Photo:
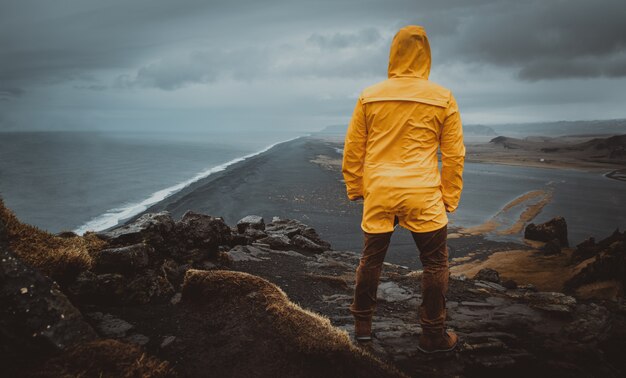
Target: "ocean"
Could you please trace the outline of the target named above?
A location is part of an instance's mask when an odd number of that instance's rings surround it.
[[[552,193],[551,199],[531,222],[541,223],[558,216],[564,217],[568,225],[569,242],[574,245],[592,236],[599,240],[610,235],[617,228],[623,230],[626,226],[626,182],[608,178],[601,172],[587,172],[571,169],[560,169],[514,166],[480,163],[466,163],[464,171],[464,187],[459,207],[456,212],[449,217],[453,224],[465,227],[477,226],[500,212],[505,205],[528,192],[540,190]],[[517,220],[524,206],[507,214],[498,219],[506,224],[512,224]],[[491,236],[492,239],[519,240],[520,233],[509,236]]]
[[[191,183],[225,168],[231,164],[260,152],[278,142],[298,136],[294,134],[267,135],[262,133],[230,134],[157,134],[151,133],[135,134],[125,133],[113,134],[93,132],[12,132],[0,134],[0,193],[6,204],[22,221],[52,232],[71,230],[81,234],[86,230],[101,230],[117,225],[123,220],[133,216]]]
[[[232,164],[260,153],[279,142],[292,139],[298,135],[233,134],[174,135],[170,134],[108,134],[88,132],[22,132],[0,134],[0,195],[21,220],[52,232],[71,230],[81,233],[87,230],[103,230],[117,225],[154,205],[188,185],[212,174],[227,169]],[[467,162],[464,173],[464,189],[459,209],[450,216],[451,226],[471,227],[481,224],[500,212],[506,204],[529,192],[539,190],[551,193],[551,199],[532,222],[542,222],[556,216],[564,216],[568,224],[570,241],[573,245],[591,236],[599,239],[608,236],[614,229],[626,227],[626,182],[605,178],[601,172],[592,173],[573,170],[524,167]],[[302,196],[308,189],[304,175],[316,174],[308,169],[310,151],[299,150],[303,142],[294,143],[293,159],[300,159],[298,171],[289,168],[284,156],[276,156],[276,169],[287,170],[282,174],[263,178],[276,190],[283,190],[282,195]],[[214,203],[211,207],[227,214],[231,223],[250,212],[269,206],[268,215],[282,214],[289,217],[306,219],[303,209],[294,210],[293,204],[268,198],[248,198],[228,206]],[[344,216],[331,220],[316,219],[315,213],[322,212],[313,201],[310,205],[310,222],[336,247],[355,250],[360,249],[361,235],[356,231],[354,238],[346,236],[342,228],[336,235],[327,223],[340,225],[348,221]],[[518,206],[497,217],[505,226],[514,224],[526,206]],[[493,239],[519,240],[521,234],[501,235],[489,235]],[[223,204],[232,202],[231,193],[216,199]],[[343,184],[339,184],[340,173],[336,173],[339,193],[343,202]],[[342,151],[336,148],[331,150],[340,158]],[[281,183],[273,180],[290,180],[294,183]],[[244,185],[253,185],[242,176]]]

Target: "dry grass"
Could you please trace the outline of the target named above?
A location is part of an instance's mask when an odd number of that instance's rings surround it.
[[[354,282],[354,274],[350,274],[349,276],[345,274],[339,276],[329,275],[324,275],[312,273],[305,273],[305,275],[316,281],[323,282],[328,284],[333,287],[341,289],[347,289],[351,288],[349,282]]]
[[[0,219],[5,225],[8,237],[9,245],[15,254],[27,263],[62,284],[70,281],[81,272],[91,267],[92,261],[89,253],[103,248],[107,244],[91,233],[79,237],[65,238],[59,237],[31,225],[25,224],[19,221],[12,211],[8,209],[0,198]]]
[[[234,302],[245,298],[245,302],[236,304],[238,311],[245,314],[244,322],[253,322],[256,328],[272,335],[271,345],[280,350],[290,350],[291,360],[284,363],[298,364],[300,359],[317,361],[318,374],[328,369],[338,376],[345,376],[347,371],[351,377],[365,374],[382,377],[403,376],[397,369],[385,363],[366,351],[355,346],[351,341],[347,332],[334,327],[328,318],[314,312],[304,309],[292,302],[281,288],[260,277],[242,272],[219,270],[206,271],[196,270],[189,270],[186,274],[183,290],[183,303],[209,303],[219,297],[228,302]],[[254,309],[261,309],[256,315]],[[239,324],[237,320],[233,318],[233,322]],[[219,306],[214,303],[209,306]]]
[[[564,283],[580,271],[590,261],[586,261],[574,266],[570,265],[572,249],[563,249],[563,254],[547,256],[536,250],[516,250],[497,252],[490,255],[483,261],[474,261],[454,266],[449,269],[455,275],[463,274],[471,278],[483,268],[490,268],[499,272],[502,279],[511,279],[521,284],[532,284],[542,291],[562,291]]]
[[[113,340],[98,340],[74,347],[61,355],[50,360],[35,376],[44,377],[162,377],[175,376],[170,368],[168,363],[146,355],[137,346]]]

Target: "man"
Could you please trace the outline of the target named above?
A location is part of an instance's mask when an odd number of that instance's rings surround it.
[[[454,212],[458,205],[462,189],[462,175],[465,153],[461,121],[456,101],[450,91],[428,80],[431,63],[430,47],[425,30],[419,26],[406,26],[396,34],[391,45],[387,80],[367,88],[360,94],[346,134],[342,170],[350,200],[363,199],[363,216],[361,225],[365,239],[361,259],[357,269],[354,300],[349,309],[355,318],[355,336],[358,341],[371,340],[372,315],[376,307],[376,295],[382,266],[396,222],[410,231],[418,249],[423,266],[422,283],[422,302],[419,307],[419,319],[423,331],[419,338],[418,349],[428,353],[453,350],[458,342],[457,334],[445,329],[446,308],[445,296],[448,284],[447,212]],[[442,169],[438,168],[438,148],[441,152]]]

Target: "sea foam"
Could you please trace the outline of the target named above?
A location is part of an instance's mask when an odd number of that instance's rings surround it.
[[[222,164],[207,169],[199,173],[193,177],[185,181],[158,191],[153,193],[147,198],[139,202],[132,203],[121,207],[111,209],[87,222],[74,230],[75,233],[82,235],[88,231],[101,231],[118,225],[122,221],[132,217],[144,211],[151,206],[163,200],[199,180],[207,177],[215,173],[223,171],[232,165],[261,154],[280,144],[285,143],[301,137],[296,137],[290,139],[274,143],[259,151],[240,157],[234,159]]]

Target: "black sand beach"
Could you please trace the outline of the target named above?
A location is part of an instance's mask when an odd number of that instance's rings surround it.
[[[362,233],[360,226],[363,204],[351,202],[347,199],[340,169],[341,156],[336,149],[342,145],[329,138],[303,137],[276,146],[264,153],[236,164],[223,171],[199,181],[150,208],[146,212],[167,210],[176,218],[190,210],[223,217],[227,223],[234,224],[246,215],[253,214],[263,216],[268,222],[274,217],[297,219],[314,227],[324,239],[329,241],[336,250],[360,251],[362,246]],[[421,267],[416,248],[408,231],[398,227],[393,237],[386,261],[414,268]],[[461,239],[449,239],[450,259],[486,248],[492,250],[496,245],[498,250],[524,248],[520,245],[512,243],[498,243],[477,236],[466,236]],[[448,233],[453,233],[455,229],[451,226]]]

